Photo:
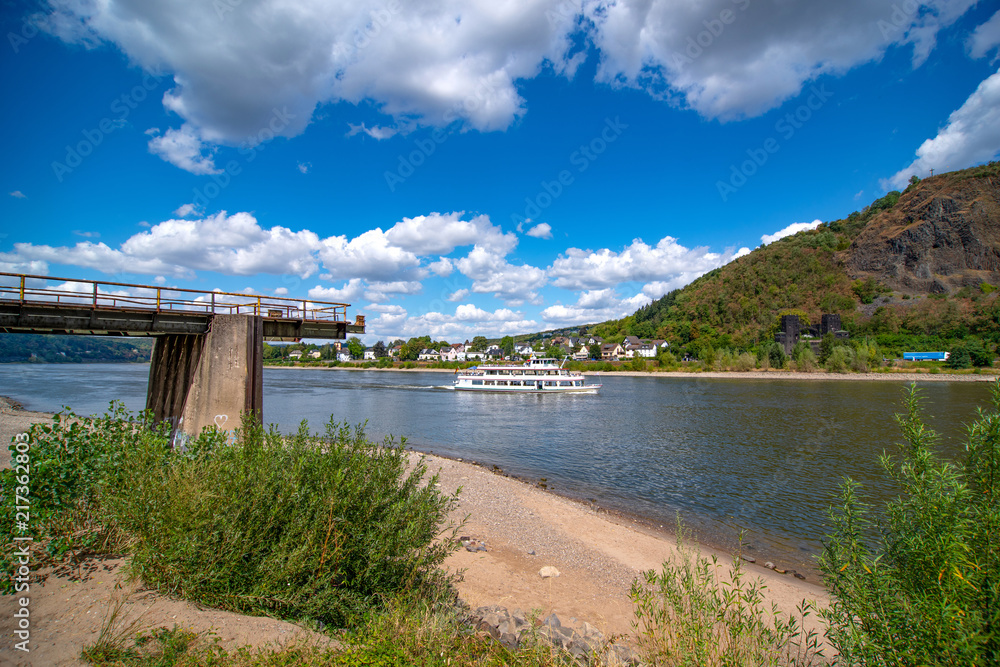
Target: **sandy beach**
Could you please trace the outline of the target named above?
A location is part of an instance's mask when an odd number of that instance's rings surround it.
[[[472,464],[427,455],[428,470],[438,473],[441,491],[451,492],[461,486],[460,504],[452,519],[467,519],[461,534],[485,543],[486,551],[459,550],[448,559],[447,567],[461,575],[458,587],[462,599],[473,607],[493,605],[546,615],[555,612],[567,626],[588,622],[607,634],[630,634],[633,610],[628,594],[631,583],[643,570],[656,569],[677,550],[673,536],[551,493]],[[123,581],[120,560],[89,560],[48,571],[44,582],[32,587],[32,651],[28,660],[11,655],[9,645],[0,646],[5,661],[28,665],[75,665],[82,647],[96,638],[116,585],[137,588]],[[316,636],[289,623],[211,610],[139,589],[125,606],[130,615],[144,614],[144,625],[177,625],[216,634],[224,646],[258,645]],[[768,570],[758,564],[746,564],[747,572],[766,581],[768,598],[790,613],[804,598],[825,605],[829,595],[816,581],[803,581]],[[23,412],[11,401],[0,398],[0,440],[5,443],[33,422],[48,419],[48,414]],[[9,597],[0,611],[0,635],[9,636],[12,621]],[[707,556],[716,555],[726,572],[732,560],[701,545],[692,545]],[[558,569],[558,577],[542,578],[538,572],[547,565]],[[423,455],[413,452],[414,461]]]

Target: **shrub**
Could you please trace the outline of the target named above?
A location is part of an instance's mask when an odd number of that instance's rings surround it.
[[[816,356],[812,350],[812,348],[808,343],[800,342],[793,351],[793,355],[796,366],[796,370],[803,372],[813,372],[817,367],[818,362]]]
[[[839,650],[841,665],[997,665],[1000,661],[1000,553],[995,544],[1000,531],[1000,383],[993,386],[993,411],[977,413],[977,421],[967,429],[965,460],[957,464],[944,462],[932,451],[939,437],[921,421],[918,390],[912,385],[905,399],[906,415],[896,415],[905,439],[897,459],[883,454],[880,466],[901,491],[880,513],[874,510],[859,497],[860,484],[846,479],[838,507],[831,509],[832,529],[819,562],[833,601],[824,615],[830,623],[829,640]]]
[[[952,347],[949,357],[945,364],[950,368],[955,369],[964,369],[972,366],[971,356],[968,348],[964,344],[959,344]]]
[[[735,557],[726,577],[720,576],[721,567],[714,555],[710,561],[685,545],[679,536],[678,554],[663,564],[661,572],[647,571],[643,573],[643,581],[634,580],[630,595],[635,607],[634,625],[641,651],[649,664],[745,667],[808,665],[823,654],[817,650],[818,641],[813,632],[803,635],[800,619],[780,613],[773,604],[769,611],[764,605],[764,592],[767,588],[760,579],[750,580],[743,571],[741,558]],[[802,620],[811,613],[811,606],[804,601],[798,610]]]
[[[369,609],[406,590],[432,591],[445,583],[437,568],[456,544],[453,529],[438,539],[457,498],[440,494],[435,488],[436,476],[426,483],[423,461],[409,470],[403,441],[368,442],[362,428],[329,422],[324,437],[311,435],[304,422],[294,437],[286,438],[246,418],[237,433],[235,443],[195,456],[176,456],[164,467],[140,451],[132,451],[124,462],[135,481],[114,497],[114,512],[121,527],[136,539],[131,566],[149,586],[206,604],[234,610],[313,619],[328,625],[354,624]]]
[[[119,406],[102,419],[56,419],[52,426],[34,425],[32,521],[49,543],[72,536],[72,547],[107,548],[109,534],[131,547],[130,567],[151,587],[209,605],[240,611],[314,620],[324,624],[352,624],[397,595],[412,593],[432,597],[450,594],[447,577],[438,567],[456,546],[455,527],[446,520],[458,499],[439,493],[422,460],[412,466],[402,441],[368,442],[362,428],[329,422],[324,436],[311,435],[304,422],[295,436],[287,438],[246,418],[233,435],[208,428],[183,451],[170,449],[168,429],[153,426],[148,412],[135,420]],[[2,504],[13,502],[7,493]],[[44,488],[48,495],[33,495]]]
[[[744,352],[735,359],[734,365],[735,371],[746,372],[756,369],[756,357],[752,354],[748,352]]]
[[[826,361],[825,368],[830,372],[845,373],[855,362],[855,355],[850,347],[843,345],[835,346]]]
[[[787,364],[789,358],[781,345],[776,342],[772,343],[768,351],[768,359],[770,367],[777,369],[783,369]]]

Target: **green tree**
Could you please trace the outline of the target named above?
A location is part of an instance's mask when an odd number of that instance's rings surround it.
[[[833,333],[828,332],[821,338],[819,362],[824,365],[828,359],[837,343],[836,339]]]
[[[363,357],[365,349],[365,347],[358,337],[351,337],[347,343],[347,347],[350,354],[353,359],[359,359]]]
[[[387,356],[387,352],[386,347],[383,341],[379,340],[374,344],[373,349],[374,354],[377,359],[381,359]]]
[[[510,336],[504,336],[500,342],[500,346],[503,351],[504,356],[509,357],[513,355],[514,345],[514,339]]]
[[[769,367],[777,369],[783,369],[786,365],[789,358],[784,349],[778,342],[772,343],[768,352]]]
[[[974,341],[968,345],[971,362],[973,366],[980,367],[992,367],[994,354],[978,341]]]
[[[950,368],[955,369],[960,369],[969,368],[972,364],[971,356],[968,348],[963,344],[959,344],[951,347],[949,358],[945,364]]]
[[[597,360],[601,360],[601,344],[595,343],[588,346],[588,353],[591,359]]]
[[[475,352],[484,351],[488,345],[487,337],[482,336],[475,336],[472,340],[470,346],[470,350]]]
[[[859,496],[860,484],[846,478],[839,505],[831,510],[832,529],[819,562],[833,602],[824,615],[829,622],[828,639],[839,652],[838,665],[1000,665],[1000,551],[996,543],[1000,530],[1000,382],[992,387],[992,411],[977,410],[977,420],[967,429],[964,462],[944,462],[934,451],[940,437],[921,420],[919,391],[912,385],[905,399],[906,415],[896,415],[904,437],[898,458],[882,455],[881,466],[901,494],[880,510],[873,509]]]

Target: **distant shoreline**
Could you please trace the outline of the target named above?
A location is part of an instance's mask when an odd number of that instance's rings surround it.
[[[736,371],[709,371],[697,372],[675,371],[583,371],[584,376],[609,377],[619,376],[628,377],[662,377],[695,379],[699,378],[720,379],[787,380],[876,381],[928,382],[994,382],[1000,375],[1000,371],[978,374],[926,373],[904,372],[860,373],[830,373],[823,371],[811,372],[760,370],[744,372]],[[407,368],[388,368],[344,366],[281,366],[265,364],[264,368],[296,370],[403,372],[416,372],[455,373],[457,369],[429,368],[425,367]]]

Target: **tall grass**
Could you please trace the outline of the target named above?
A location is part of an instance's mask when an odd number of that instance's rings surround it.
[[[659,572],[650,570],[643,573],[643,580],[634,580],[630,595],[636,606],[634,625],[641,651],[650,664],[663,666],[748,667],[810,665],[823,657],[816,633],[803,630],[802,623],[812,612],[811,604],[803,601],[798,617],[780,612],[775,605],[765,606],[765,586],[761,580],[747,577],[739,557],[734,558],[733,565],[725,572],[714,556],[709,560],[685,544],[684,531],[678,526],[678,553],[666,561]]]

